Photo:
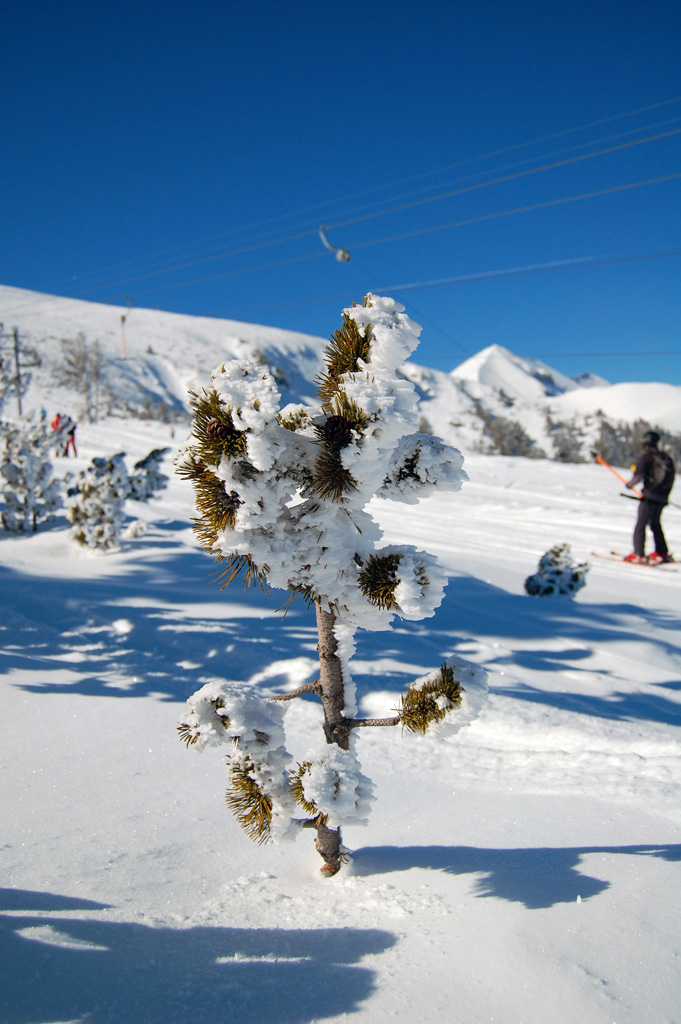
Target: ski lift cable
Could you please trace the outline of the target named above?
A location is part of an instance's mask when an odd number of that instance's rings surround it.
[[[585,199],[616,193],[681,178],[681,172],[673,174],[565,197],[473,217],[419,229],[397,235],[355,243],[353,248],[358,249],[440,231],[547,208]],[[270,263],[240,268],[201,278],[194,278],[133,293],[135,297],[223,279],[228,277],[317,258],[325,254],[317,252]]]
[[[681,127],[669,131],[648,136],[641,139],[633,140],[586,154],[582,154],[496,178],[486,182],[477,183],[412,202],[394,206],[389,209],[335,223],[331,227],[343,227],[360,222],[440,200],[535,174],[541,172],[640,145],[648,142],[655,141],[681,134]]]
[[[371,194],[383,190],[460,167],[468,165],[565,136],[661,108],[681,101],[681,95],[586,123],[499,149],[477,156],[469,158],[353,193],[334,200],[316,204],[285,214],[255,222],[250,225],[229,232],[211,236],[161,250],[143,259],[152,260],[194,246],[219,241],[232,236],[236,233],[249,231],[293,217],[296,217]],[[125,270],[131,264],[126,262],[79,276],[88,278],[97,273],[108,273]]]
[[[676,117],[648,125],[643,128],[630,130],[599,138],[588,143],[581,143],[535,157],[527,158],[520,161],[515,161],[487,171],[465,176],[447,183],[447,187],[452,185],[459,184],[478,178],[482,174],[492,174],[522,166],[536,160],[542,160],[589,146],[597,145],[603,142],[610,141],[628,136],[644,130],[648,130],[678,122],[681,117]],[[426,188],[396,196],[393,201],[411,198],[431,191],[435,186],[431,185]],[[348,213],[357,212],[367,209],[371,209],[377,204],[373,202]],[[481,187],[487,183],[483,182]]]
[[[397,292],[450,285],[506,277],[524,276],[530,274],[547,273],[560,270],[585,268],[681,256],[681,249],[660,252],[622,256],[611,256],[599,258],[590,256],[565,259],[536,264],[521,265],[497,270],[466,274],[445,278],[385,286],[388,291]]]
[[[342,227],[389,214],[502,183],[610,153],[681,134],[681,127],[667,132],[654,134],[588,153],[545,164],[483,182],[477,182],[470,185],[382,210],[337,222],[332,228]],[[314,230],[302,230],[288,235],[264,241],[251,243],[238,248],[190,260],[108,282],[77,291],[75,295],[84,295],[104,289],[183,269],[235,255],[241,255],[250,251],[300,239],[314,234]]]
[[[464,226],[513,215],[551,207],[589,198],[612,194],[650,185],[681,179],[681,172],[653,178],[578,194],[567,196],[492,213],[445,223],[367,241],[354,243],[352,248],[357,249],[379,244],[401,240],[456,227]]]
[[[388,293],[422,289],[439,286],[463,284],[505,277],[524,276],[575,269],[586,269],[614,264],[629,263],[681,256],[681,249],[621,256],[593,257],[576,257],[539,264],[520,265],[513,267],[460,275],[450,278],[400,284],[381,284],[376,287]],[[346,291],[313,299],[246,307],[222,311],[217,315],[232,318],[241,314],[307,306],[349,300],[356,297],[356,292]]]
[[[163,291],[167,291],[196,284],[207,283],[229,277],[256,271],[272,269],[290,264],[302,262],[324,257],[324,252],[315,251],[304,255],[252,266],[235,269],[217,274],[159,286],[141,291],[134,292],[132,297],[138,297]]]
[[[522,166],[536,160],[546,159],[589,146],[598,145],[602,143],[625,137],[678,122],[681,118],[677,116],[635,128],[602,137],[592,140],[556,150],[533,157],[527,157],[522,160],[509,163],[487,171],[482,171],[456,179],[447,185],[459,184],[476,178],[483,174],[492,174]],[[137,267],[140,272],[144,270],[146,264],[168,253],[181,251],[208,242],[226,238],[232,235],[247,231],[262,225],[275,222],[317,209],[327,209],[331,206],[337,205],[355,197],[351,196],[314,205],[296,213],[286,214],[242,228],[236,229],[228,233],[208,239],[199,240],[165,250],[146,258],[140,264],[140,261],[119,265],[119,269],[123,271],[128,267],[131,271]],[[424,188],[397,196],[392,198],[398,200],[407,199],[431,191],[435,186],[431,185]],[[350,213],[358,213],[364,210],[373,208],[376,204],[371,202],[347,212]],[[269,232],[248,239],[249,244],[268,239]],[[148,270],[158,273],[165,273],[167,265],[163,264],[159,267],[147,266]],[[392,186],[384,185],[356,194],[359,195],[366,195]],[[412,180],[440,173],[434,170],[417,175],[405,180]],[[481,161],[486,157],[477,157],[451,166],[455,167],[476,161]],[[94,271],[89,274],[80,275],[80,280],[94,277],[104,271]],[[313,222],[309,221],[297,225],[301,229],[310,227]],[[221,258],[221,254],[210,253],[206,252],[205,256],[217,258]],[[525,143],[508,149],[518,148],[532,143]],[[571,129],[567,131],[575,131],[578,129]],[[198,252],[195,257],[200,257]]]

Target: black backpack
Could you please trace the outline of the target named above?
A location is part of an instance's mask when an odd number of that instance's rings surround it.
[[[668,494],[671,490],[674,482],[675,474],[675,470],[674,463],[670,455],[666,452],[655,449],[651,449],[652,461],[652,465],[650,477],[650,483],[656,491]]]

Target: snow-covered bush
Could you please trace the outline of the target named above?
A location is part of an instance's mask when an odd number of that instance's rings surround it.
[[[531,596],[550,597],[573,597],[586,583],[585,577],[590,567],[588,563],[575,564],[572,559],[570,546],[566,544],[558,544],[545,553],[539,561],[538,572],[526,579],[524,584],[526,592]]]
[[[130,497],[135,500],[146,502],[167,486],[169,478],[160,471],[160,465],[169,448],[151,450],[145,458],[135,463],[133,473],[130,477]]]
[[[129,475],[124,459],[125,452],[108,457],[94,458],[91,464],[67,490],[67,518],[73,525],[71,536],[81,545],[110,551],[118,548],[121,535],[131,540],[146,534],[146,524],[138,520],[130,524],[126,531],[122,533],[125,515],[124,506],[128,498],[144,502],[148,501],[160,490],[167,486],[168,477],[160,472],[159,465],[168,449],[153,449],[146,457],[135,463],[133,475]]]
[[[83,546],[108,550],[117,550],[124,517],[124,503],[130,492],[130,483],[123,452],[109,457],[94,458],[88,468],[80,473],[76,481],[67,489],[67,519],[73,524],[71,537]]]
[[[6,530],[14,532],[34,532],[39,522],[46,520],[62,505],[62,481],[53,479],[51,458],[55,444],[54,434],[41,423],[30,417],[19,423],[4,422],[0,427],[3,451],[0,472],[2,479],[2,494],[7,507],[1,513],[2,524]]]
[[[363,304],[345,310],[342,328],[334,333],[325,354],[326,370],[318,382],[320,407],[280,406],[275,378],[260,363],[232,361],[213,372],[211,388],[192,395],[193,439],[178,458],[178,472],[194,483],[198,516],[194,527],[206,550],[225,564],[221,577],[225,584],[242,575],[248,585],[281,588],[315,606],[319,641],[319,679],[265,702],[234,682],[209,684],[191,698],[179,726],[182,738],[197,750],[220,741],[230,745],[230,786],[228,802],[249,834],[260,840],[290,835],[293,825],[315,828],[325,873],[334,874],[341,864],[341,825],[365,821],[373,789],[359,768],[354,741],[358,727],[399,725],[414,733],[449,723],[455,731],[478,714],[486,674],[454,658],[409,686],[395,714],[383,719],[358,719],[350,667],[356,629],[387,630],[395,616],[417,620],[432,615],[442,599],[446,576],[432,555],[405,544],[381,546],[381,530],[366,508],[374,496],[412,504],[436,489],[458,491],[466,479],[461,453],[436,437],[418,432],[418,400],[414,385],[397,371],[417,345],[420,329],[394,300],[368,295]],[[324,713],[324,745],[315,744],[298,766],[286,752],[279,718],[272,724],[272,706],[305,693],[318,696]]]

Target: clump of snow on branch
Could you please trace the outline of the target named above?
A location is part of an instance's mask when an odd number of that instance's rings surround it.
[[[526,592],[531,596],[550,597],[573,597],[586,583],[586,575],[590,568],[588,563],[575,563],[572,558],[570,545],[564,543],[556,545],[544,554],[540,559],[537,573],[527,577],[524,584]]]
[[[304,771],[300,773],[300,783],[304,798],[326,817],[328,827],[335,828],[341,825],[367,825],[371,802],[375,799],[373,783],[361,771],[359,762],[353,749],[344,750],[334,744],[318,746],[308,752],[303,763]]]
[[[288,768],[292,757],[286,749],[283,721],[286,708],[277,703],[265,701],[243,684],[215,681],[205,685],[189,699],[178,727],[180,735],[187,745],[199,751],[225,743],[229,744],[228,760],[232,779],[250,780],[268,803],[265,833],[268,839],[280,841],[292,838],[294,828],[295,804],[290,792]]]
[[[450,738],[477,719],[482,711],[488,695],[487,673],[483,667],[470,662],[456,654],[446,658],[443,666],[452,670],[453,678],[457,681],[460,691],[460,701],[454,706],[445,698],[438,698],[440,704],[444,710],[450,711],[438,722],[432,725],[428,731],[429,737]],[[428,672],[410,684],[409,689],[419,690],[432,681],[436,673]]]

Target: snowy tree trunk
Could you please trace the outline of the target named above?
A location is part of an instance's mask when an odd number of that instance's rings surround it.
[[[335,621],[334,614],[323,609],[321,602],[316,601],[316,616],[319,641],[318,648],[320,663],[319,688],[324,715],[324,731],[327,743],[334,743],[345,750],[349,749],[351,726],[349,721],[344,715],[345,699],[342,663],[337,654],[337,642],[333,629]],[[321,823],[317,827],[316,849],[325,861],[324,871],[328,874],[335,874],[341,867],[341,829],[330,829]]]
[[[350,722],[343,715],[345,704],[344,684],[341,661],[337,654],[337,642],[333,628],[336,616],[322,608],[321,603],[317,600],[316,607],[317,626],[319,639],[318,646],[320,665],[319,683],[324,714],[324,730],[327,743],[335,743],[344,750],[349,750]]]

